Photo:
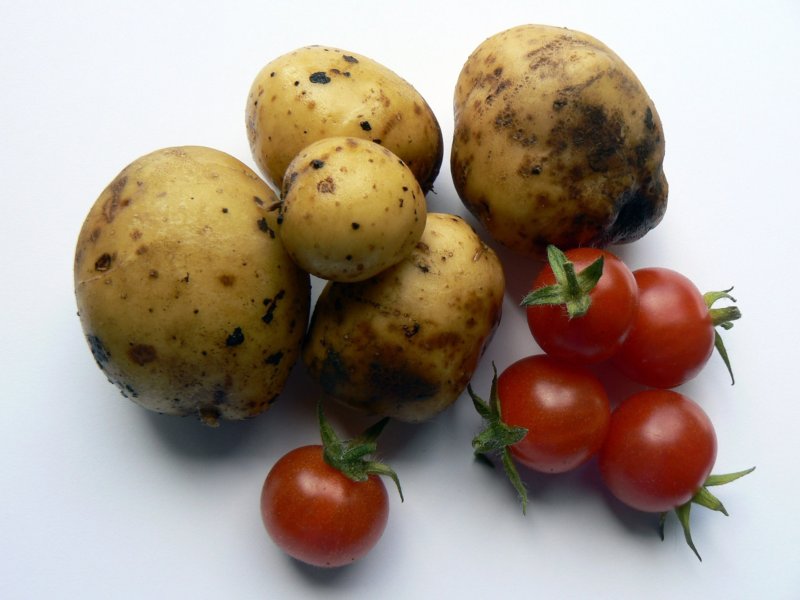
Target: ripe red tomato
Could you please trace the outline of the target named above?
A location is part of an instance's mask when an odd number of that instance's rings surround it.
[[[348,564],[365,555],[378,542],[387,524],[389,507],[386,489],[378,475],[371,475],[363,482],[355,482],[324,460],[322,445],[302,446],[291,451],[278,460],[269,473],[262,488],[261,501],[261,513],[264,524],[273,541],[290,556],[309,564],[322,567],[336,567]]]
[[[613,362],[618,369],[633,380],[648,386],[662,388],[673,388],[695,377],[704,367],[714,350],[716,337],[715,324],[712,313],[703,295],[687,277],[670,269],[660,268],[646,268],[635,271],[634,275],[639,291],[639,307],[634,320],[632,329],[619,351],[613,358]],[[729,314],[728,318],[738,318],[738,309],[734,309],[735,315]]]
[[[592,373],[580,366],[559,360],[547,355],[538,355],[524,358],[507,367],[497,379],[497,393],[503,422],[508,426],[526,428],[528,433],[520,440],[509,447],[513,457],[528,468],[547,473],[559,473],[571,470],[586,462],[602,445],[609,424],[610,414],[609,400],[602,384]]]
[[[530,330],[539,346],[548,354],[568,360],[589,364],[598,363],[611,357],[621,346],[632,326],[638,303],[637,287],[632,272],[618,257],[607,251],[594,248],[576,248],[563,253],[574,266],[576,272],[582,271],[598,259],[603,258],[602,275],[588,294],[591,303],[586,313],[581,316],[570,317],[564,303],[527,306],[527,319]],[[552,266],[548,263],[533,282],[533,291],[556,284],[556,276]]]
[[[627,505],[646,512],[666,512],[689,502],[707,480],[716,459],[717,443],[714,428],[708,416],[696,403],[685,396],[670,390],[647,390],[628,397],[612,413],[609,429],[598,460],[603,481],[614,496]]]

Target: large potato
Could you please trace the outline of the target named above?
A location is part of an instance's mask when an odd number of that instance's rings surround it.
[[[405,163],[385,147],[360,138],[334,137],[318,141],[305,148],[290,164],[284,179],[278,231],[287,251],[296,263],[311,274],[332,281],[358,281],[366,279],[399,262],[408,255],[423,233],[427,213],[425,197],[416,179]]]
[[[380,143],[402,159],[413,172],[425,192],[430,190],[440,169],[443,153],[442,133],[438,121],[428,104],[413,86],[389,69],[365,56],[335,48],[312,46],[297,49],[270,62],[258,73],[250,89],[246,109],[246,123],[249,142],[256,162],[269,181],[279,188],[290,161],[307,145],[322,138],[338,136],[358,137]]]
[[[365,413],[389,416],[403,421],[416,422],[429,419],[452,404],[466,387],[489,340],[500,320],[505,284],[502,267],[496,255],[461,217],[440,213],[429,213],[423,236],[409,257],[397,265],[368,280],[357,283],[328,283],[317,302],[303,353],[303,359],[311,375],[328,395]]]
[[[484,41],[469,57],[458,78],[454,99],[455,125],[451,156],[451,169],[456,189],[465,205],[498,241],[520,252],[536,256],[549,244],[567,247],[597,245],[634,241],[658,224],[666,210],[668,187],[662,168],[665,147],[662,126],[656,108],[634,73],[611,49],[589,35],[567,29],[538,25],[524,25],[500,33]]]
[[[277,197],[255,173],[232,156],[201,146],[162,149],[140,158],[125,168],[101,194],[85,219],[77,244],[74,267],[75,290],[82,327],[98,365],[126,397],[151,410],[174,415],[197,415],[210,425],[220,418],[241,419],[261,413],[280,392],[299,353],[308,318],[310,295],[309,276],[292,263],[276,233]]]

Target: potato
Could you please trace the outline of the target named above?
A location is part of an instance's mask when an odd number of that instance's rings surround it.
[[[85,220],[77,242],[74,267],[74,283],[81,324],[97,364],[124,395],[147,409],[173,415],[197,415],[212,426],[221,418],[234,420],[254,416],[266,410],[281,390],[299,353],[309,314],[310,292],[309,276],[293,264],[276,233],[278,201],[273,192],[250,168],[223,152],[203,147],[179,147],[159,150],[138,159],[124,169],[100,195]]]
[[[665,145],[661,121],[654,105],[634,73],[612,50],[588,34],[542,25],[523,25],[500,33],[484,41],[470,56],[459,75],[454,98],[455,120],[450,167],[457,192],[464,203],[496,240],[521,253],[540,256],[547,244],[568,247],[629,242],[638,239],[661,221],[667,206],[668,186],[662,167]]]
[[[259,72],[251,86],[246,107],[246,125],[251,149],[258,166],[270,182],[279,187],[289,163],[305,146],[325,137],[347,136],[367,139],[383,145],[401,158],[413,172],[425,192],[430,190],[441,166],[443,151],[442,133],[434,113],[421,95],[406,81],[384,66],[362,55],[330,47],[312,46],[298,49],[277,58],[268,64]]]
[[[317,300],[303,353],[307,370],[329,396],[364,413],[388,416],[407,422],[428,420],[451,405],[465,389],[501,317],[505,283],[502,267],[496,255],[460,216],[429,212],[423,236],[408,258],[371,279],[357,283],[328,283]]]
[[[310,273],[324,279],[349,282],[364,280],[397,263],[408,255],[423,233],[426,217],[425,197],[414,175],[404,162],[386,148],[367,140],[348,137],[334,137],[321,140],[304,149],[289,165],[284,181],[278,231],[287,251],[296,263]]]

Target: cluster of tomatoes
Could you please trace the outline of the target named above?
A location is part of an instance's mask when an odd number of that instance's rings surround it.
[[[730,328],[741,312],[734,306],[713,308],[718,299],[734,300],[728,290],[702,295],[688,278],[670,269],[652,268],[631,271],[618,257],[602,249],[580,248],[564,252],[550,246],[547,264],[534,282],[533,291],[523,299],[531,332],[545,353],[521,359],[494,376],[488,403],[468,388],[474,404],[487,427],[472,440],[476,456],[499,453],[507,475],[519,493],[524,513],[528,498],[515,463],[539,472],[562,473],[576,468],[597,454],[603,481],[614,496],[635,509],[661,514],[662,535],[665,514],[674,509],[683,527],[687,542],[699,558],[689,530],[689,512],[693,503],[726,513],[723,505],[707,488],[737,479],[753,469],[724,475],[711,475],[717,452],[716,434],[709,418],[696,402],[671,389],[698,375],[717,347],[730,372],[730,364],[716,327]],[[289,555],[308,564],[325,567],[344,566],[363,556],[378,542],[388,521],[388,495],[380,476],[393,478],[402,499],[398,476],[385,464],[372,460],[378,435],[388,420],[384,418],[352,441],[341,441],[326,420],[320,404],[318,415],[322,444],[297,448],[276,461],[262,487],[261,512],[267,531],[277,545]],[[622,401],[613,411],[604,386],[589,366],[609,363],[646,388]]]
[[[708,416],[696,402],[671,389],[697,376],[717,347],[730,372],[730,363],[716,327],[730,328],[741,312],[734,306],[715,308],[711,305],[724,298],[734,301],[728,290],[702,294],[688,278],[670,269],[650,268],[631,271],[619,258],[604,249],[580,248],[564,253],[553,247],[548,249],[549,262],[534,282],[533,291],[523,299],[531,332],[545,353],[520,359],[494,378],[488,403],[469,390],[473,403],[488,425],[472,442],[477,455],[499,452],[507,474],[521,496],[524,512],[527,497],[514,463],[545,473],[562,473],[578,467],[597,454],[602,480],[615,498],[636,509],[661,514],[662,535],[665,514],[675,509],[684,530],[686,541],[699,558],[690,534],[689,513],[693,503],[726,513],[723,504],[707,489],[741,477],[752,470],[722,475],[711,475],[717,452],[716,434]],[[589,366],[607,362],[647,389],[627,397],[612,412],[606,390]]]

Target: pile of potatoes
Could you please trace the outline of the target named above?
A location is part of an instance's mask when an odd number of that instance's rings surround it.
[[[312,45],[271,60],[256,76],[247,98],[245,124],[253,157],[264,178],[230,155],[211,148],[191,146],[160,149],[135,160],[113,179],[91,208],[77,240],[73,281],[81,323],[95,362],[126,397],[151,410],[174,415],[195,415],[208,424],[257,416],[280,394],[293,367],[300,358],[323,393],[362,412],[413,422],[429,419],[451,405],[464,391],[500,320],[506,281],[497,255],[461,215],[428,212],[426,200],[443,162],[443,132],[430,106],[409,82],[366,56],[334,48]],[[662,170],[664,138],[655,108],[635,76],[612,51],[586,34],[532,24],[486,39],[467,60],[456,85],[451,170],[457,193],[491,238],[517,251],[536,256],[549,242],[567,246],[632,241],[657,224],[666,208],[667,187]],[[327,281],[315,305],[310,304],[311,275]]]

